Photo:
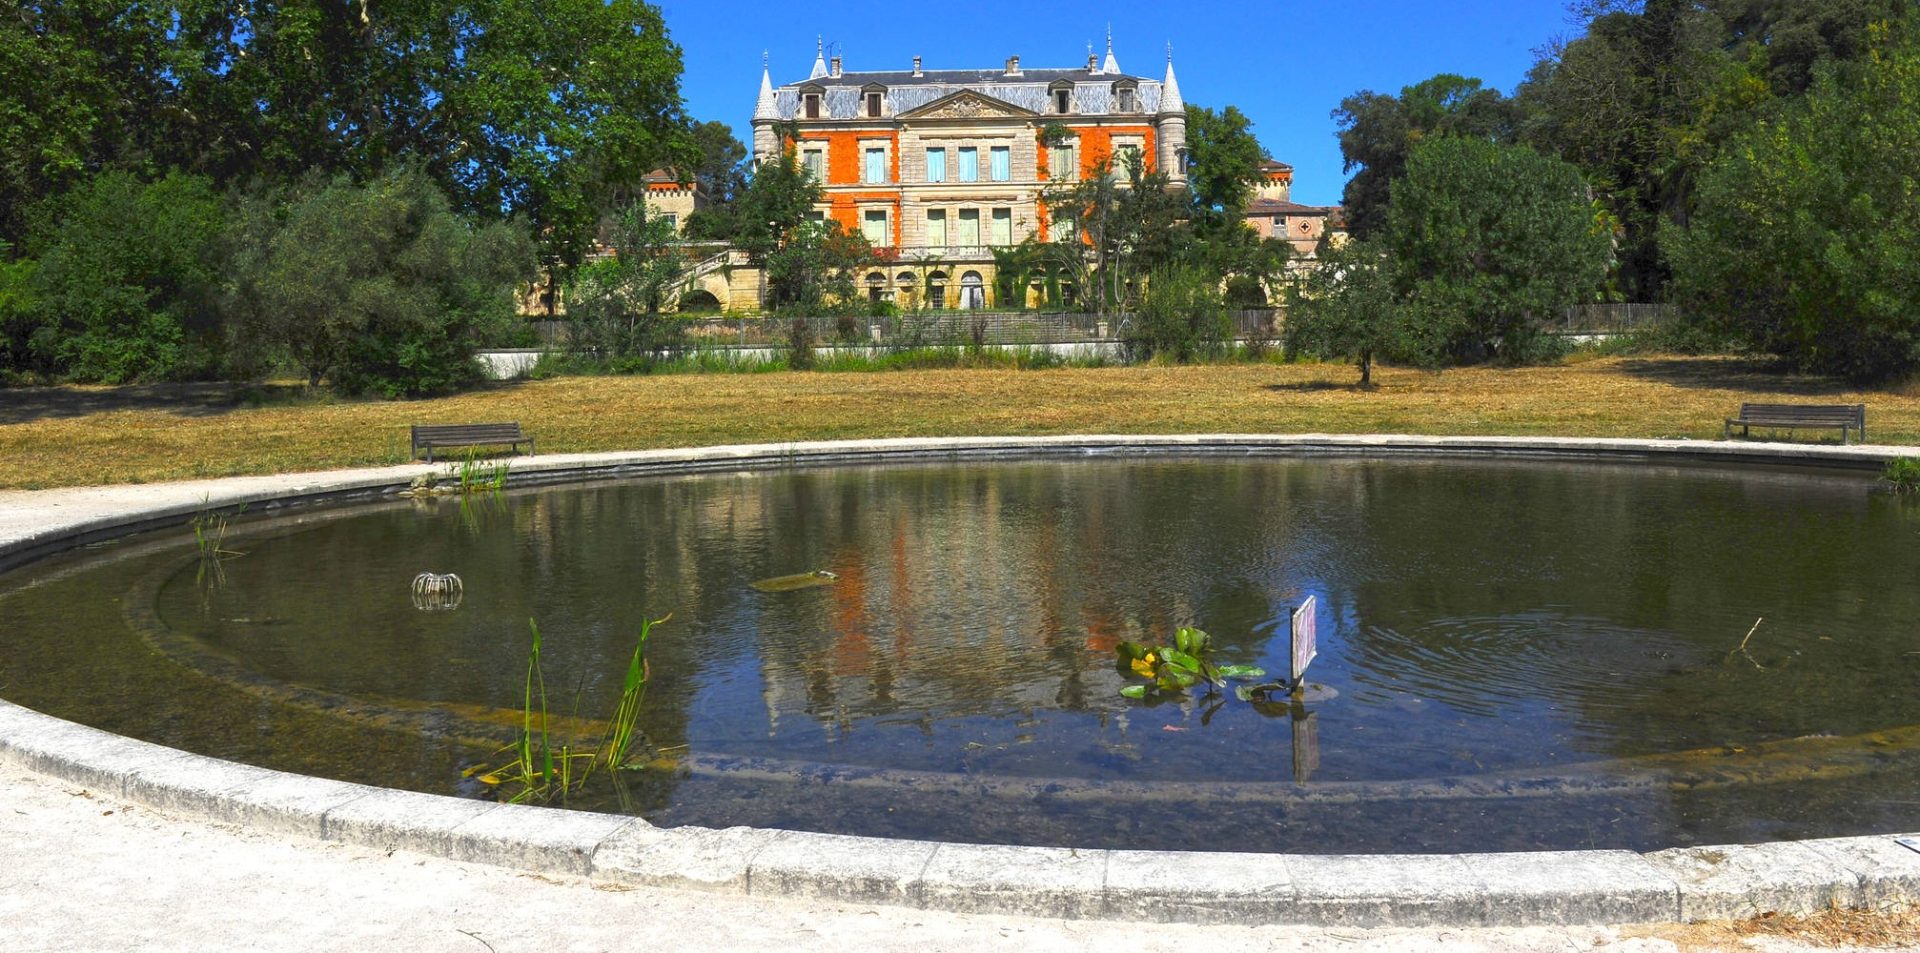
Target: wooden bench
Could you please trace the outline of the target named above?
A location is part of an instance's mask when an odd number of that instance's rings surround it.
[[[1743,429],[1743,437],[1750,435],[1750,427],[1757,426],[1791,430],[1836,428],[1841,431],[1843,444],[1847,443],[1849,431],[1853,432],[1859,440],[1864,440],[1865,404],[1806,405],[1743,403],[1736,418],[1727,418],[1722,439],[1731,439],[1731,426],[1740,425]]]
[[[534,440],[524,435],[518,422],[458,425],[414,425],[411,429],[412,456],[417,457],[423,447],[427,453],[427,462],[433,462],[433,452],[436,447],[506,445],[515,453],[519,444],[526,443],[529,456],[534,455]]]

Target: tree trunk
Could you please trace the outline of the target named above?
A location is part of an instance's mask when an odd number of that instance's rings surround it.
[[[1359,357],[1360,381],[1360,387],[1367,387],[1371,385],[1370,375],[1372,360],[1371,350],[1362,350]]]

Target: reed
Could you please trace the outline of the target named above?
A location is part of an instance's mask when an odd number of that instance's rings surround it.
[[[514,759],[497,769],[475,768],[481,782],[511,791],[506,799],[511,803],[563,801],[583,788],[598,772],[623,768],[638,737],[637,723],[650,679],[650,667],[644,655],[652,627],[667,621],[644,621],[624,678],[619,703],[597,744],[587,749],[554,736],[542,664],[543,641],[536,622],[531,619],[532,644],[523,685],[522,728],[514,742],[501,750]]]

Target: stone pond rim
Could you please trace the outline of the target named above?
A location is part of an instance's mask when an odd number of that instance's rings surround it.
[[[1033,916],[1187,922],[1346,924],[1361,926],[1497,926],[1695,920],[1906,901],[1920,896],[1920,855],[1885,835],[1672,849],[1643,854],[1624,850],[1434,855],[1299,855],[1099,850],[936,843],[758,829],[657,828],[638,818],[502,804],[365,786],[231,763],[102,732],[0,701],[0,761],[161,809],[264,830],[625,884]],[[1913,447],[1580,438],[1287,435],[1154,435],[882,439],[514,458],[513,485],[670,473],[832,463],[1131,453],[1384,456],[1429,455],[1689,462],[1875,470],[1892,457],[1920,455]],[[422,464],[371,469],[0,494],[0,571],[92,541],[184,522],[206,508],[265,507],[392,496],[435,467]]]

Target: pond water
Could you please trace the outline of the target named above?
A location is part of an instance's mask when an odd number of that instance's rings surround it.
[[[538,622],[551,707],[592,719],[612,711],[641,620],[671,615],[648,647],[654,679],[641,722],[652,766],[587,790],[569,806],[639,813],[658,824],[751,825],[876,835],[1104,847],[1350,852],[1661,846],[1920,828],[1920,509],[1858,475],[1757,469],[1439,459],[1114,457],[689,474],[524,490],[486,499],[320,509],[233,525],[229,557],[210,571],[182,527],[92,546],[0,577],[0,697],[124,734],[272,767],[438,793],[490,796],[469,770],[492,762],[522,704],[531,619]],[[1180,625],[1211,632],[1219,660],[1286,672],[1288,610],[1315,596],[1320,644],[1304,703],[1253,705],[1227,694],[1153,704],[1122,698],[1116,644],[1169,642]],[[423,571],[460,576],[458,608],[421,610],[409,585]],[[822,570],[834,579],[762,592],[753,582]]]

